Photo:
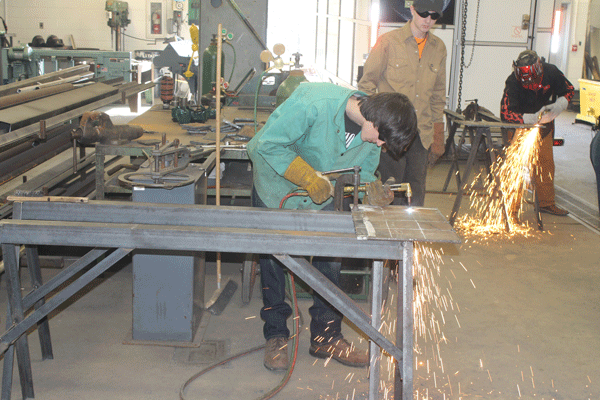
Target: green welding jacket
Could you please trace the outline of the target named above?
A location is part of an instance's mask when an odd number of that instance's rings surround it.
[[[279,208],[282,199],[298,187],[283,177],[291,162],[299,156],[316,170],[322,172],[353,167],[357,165],[361,167],[360,176],[361,182],[371,182],[375,180],[375,172],[379,163],[380,149],[376,144],[363,141],[358,133],[346,148],[346,140],[344,116],[348,100],[355,94],[363,95],[365,93],[328,83],[301,83],[286,101],[276,108],[263,127],[248,144],[247,148],[253,167],[253,182],[256,190],[262,201],[270,208]],[[312,202],[309,196],[292,196],[285,201],[283,208],[290,209],[320,209],[332,202],[331,198],[324,203],[319,205]]]

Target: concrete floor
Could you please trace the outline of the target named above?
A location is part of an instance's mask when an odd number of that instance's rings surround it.
[[[560,116],[557,131],[566,141],[565,147],[555,148],[558,203],[570,209],[582,209],[589,219],[544,215],[545,232],[536,232],[529,238],[477,237],[464,236],[462,245],[418,245],[434,285],[423,330],[416,341],[415,399],[550,399],[565,400],[600,399],[600,242],[595,181],[589,158],[590,126],[571,124],[576,114],[567,112]],[[178,399],[181,384],[214,361],[262,345],[262,323],[258,314],[261,304],[258,282],[249,305],[242,305],[239,289],[221,316],[204,314],[199,334],[206,344],[219,344],[224,351],[222,355],[208,347],[197,353],[189,349],[164,346],[125,344],[131,335],[132,273],[130,264],[113,269],[50,319],[55,360],[42,361],[35,331],[29,335],[36,399]],[[289,384],[274,398],[285,399],[366,399],[368,387],[367,369],[348,368],[334,362],[325,363],[308,355],[307,321],[301,332],[297,363]],[[185,399],[252,399],[260,397],[276,386],[284,375],[270,373],[262,365],[262,350],[222,365],[191,384],[185,394]],[[453,206],[454,194],[439,194],[449,167],[442,162],[429,171],[426,207],[437,208],[447,216]],[[240,282],[240,264],[224,261],[225,278]],[[209,263],[206,293],[207,300],[216,287],[215,265]],[[344,332],[347,337],[366,346],[360,334],[345,325]],[[1,279],[0,288],[0,310],[6,310],[5,280]],[[302,317],[307,318],[311,300],[299,299]],[[16,371],[12,398],[21,398]],[[57,273],[56,269],[43,269],[45,281]],[[389,387],[390,379],[384,373],[382,387]],[[386,314],[394,308],[392,295]],[[24,271],[23,280],[26,292],[28,277]],[[361,306],[368,310],[368,302],[360,302]]]

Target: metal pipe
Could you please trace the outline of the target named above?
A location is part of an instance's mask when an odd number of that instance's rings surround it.
[[[69,83],[64,83],[56,86],[41,88],[37,90],[9,95],[0,97],[0,109],[2,109],[10,107],[30,101],[49,96],[55,94],[64,92],[72,89],[75,87]]]

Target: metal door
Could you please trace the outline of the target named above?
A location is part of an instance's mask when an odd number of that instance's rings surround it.
[[[500,103],[506,79],[512,71],[512,63],[521,51],[527,48],[537,49],[537,31],[549,29],[548,22],[540,26],[539,21],[551,20],[555,0],[507,0],[500,2],[493,0],[458,0],[456,5],[453,47],[448,49],[449,59],[451,63],[448,92],[449,98],[448,107],[453,110],[464,109],[469,102],[476,99],[479,105],[487,108],[495,114],[499,116]],[[545,48],[544,43],[549,40],[549,34],[539,42],[540,48]],[[463,33],[464,28],[464,51],[462,51]],[[539,10],[550,10],[544,13]]]

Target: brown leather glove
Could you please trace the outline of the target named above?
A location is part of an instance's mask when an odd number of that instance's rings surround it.
[[[366,194],[363,200],[365,204],[384,207],[392,203],[394,199],[394,194],[388,185],[383,185],[380,179],[366,184]]]
[[[306,190],[314,203],[321,204],[327,200],[328,198],[333,196],[334,188],[330,181],[313,168],[300,157],[298,156],[290,164],[284,174],[284,178]]]
[[[429,148],[428,161],[429,165],[434,165],[440,157],[444,154],[445,150],[444,139],[444,122],[434,123],[434,133],[433,142]]]

